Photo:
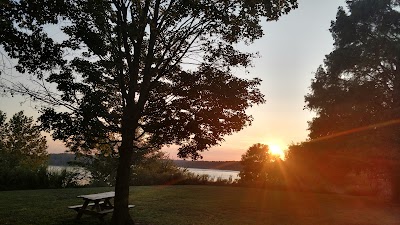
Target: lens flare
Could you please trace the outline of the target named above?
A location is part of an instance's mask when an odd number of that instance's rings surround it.
[[[285,150],[281,147],[278,145],[272,144],[274,145],[269,145],[269,150],[272,155],[278,156],[283,160],[285,157]]]

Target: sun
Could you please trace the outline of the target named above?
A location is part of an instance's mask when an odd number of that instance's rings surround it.
[[[274,144],[270,145],[269,146],[269,150],[272,155],[278,156],[283,160],[285,157],[285,151],[281,146]]]

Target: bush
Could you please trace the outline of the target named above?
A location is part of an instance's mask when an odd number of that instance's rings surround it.
[[[11,190],[34,189],[58,188],[73,187],[78,186],[77,180],[74,178],[78,175],[76,173],[68,171],[64,169],[60,171],[48,171],[46,166],[42,166],[36,170],[30,170],[26,168],[21,167],[9,168],[0,168],[0,190]]]
[[[168,157],[164,152],[158,152],[147,155],[138,165],[133,167],[131,179],[131,185],[155,185],[178,184],[183,184],[186,179],[186,182],[191,182],[188,180],[193,180],[194,174],[189,173],[186,169],[182,169],[176,166]],[[201,180],[200,178],[196,180]]]
[[[48,171],[47,174],[48,184],[47,188],[63,188],[76,187],[81,185],[79,184],[81,175],[80,172],[74,171],[69,171],[65,168],[60,171]]]

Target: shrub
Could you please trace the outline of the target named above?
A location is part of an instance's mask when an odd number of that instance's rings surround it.
[[[46,166],[43,166],[36,170],[30,170],[26,168],[21,167],[9,168],[0,168],[0,190],[11,190],[34,189],[57,188],[73,187],[78,186],[77,180],[74,178],[78,175],[75,173],[64,169],[60,171],[48,171]]]
[[[164,152],[156,152],[148,155],[137,165],[133,167],[132,172],[131,181],[131,185],[154,185],[175,184],[179,184],[188,177],[188,172],[186,169],[182,169],[178,167],[172,162]]]

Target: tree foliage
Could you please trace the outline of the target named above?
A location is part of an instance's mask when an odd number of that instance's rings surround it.
[[[311,85],[311,92],[305,98],[308,109],[315,111],[318,115],[309,123],[310,136],[312,140],[329,136],[334,137],[336,144],[330,143],[333,148],[351,148],[368,149],[376,153],[378,148],[392,149],[400,143],[398,137],[398,119],[400,115],[400,74],[398,69],[400,64],[400,13],[398,9],[400,2],[391,0],[376,1],[366,0],[359,0],[355,1],[348,1],[348,10],[339,7],[336,20],[332,22],[330,30],[334,39],[334,49],[325,59],[324,64],[317,71]],[[390,151],[386,151],[388,157]]]
[[[275,20],[297,6],[297,0],[240,1],[214,0],[191,0],[187,1],[165,0],[150,0],[136,1],[120,0],[18,1],[8,0],[0,7],[0,44],[10,57],[18,60],[15,68],[18,72],[30,74],[39,87],[33,88],[23,83],[3,84],[8,91],[25,94],[51,106],[42,108],[40,120],[45,128],[53,131],[53,137],[64,141],[74,152],[89,152],[102,142],[118,142],[119,165],[117,173],[115,210],[113,216],[113,224],[125,224],[131,222],[127,209],[129,170],[132,157],[138,158],[148,153],[148,149],[159,148],[164,145],[176,144],[180,146],[178,156],[199,159],[199,153],[223,141],[223,136],[240,130],[251,123],[252,117],[244,113],[248,107],[265,102],[258,88],[260,79],[245,79],[234,76],[232,68],[249,66],[254,54],[240,51],[236,48],[237,43],[244,42],[249,44],[263,35],[260,19]],[[57,39],[49,33],[54,27],[58,27],[61,34]],[[117,137],[117,141],[108,138]]]
[[[272,155],[267,145],[262,144],[258,143],[250,147],[242,156],[241,161],[242,169],[239,174],[240,180],[241,183],[262,186],[274,184],[277,184],[277,182],[281,181],[281,173],[279,164],[282,162],[279,156]]]
[[[66,142],[75,151],[92,149],[100,140],[107,140],[110,133],[123,133],[122,129],[128,129],[136,149],[147,143],[153,145],[176,144],[181,145],[180,156],[200,157],[197,153],[220,142],[222,136],[239,130],[251,121],[251,117],[246,115],[244,110],[254,104],[263,103],[263,96],[257,88],[260,79],[251,80],[236,78],[231,72],[230,67],[248,66],[253,55],[235,50],[235,43],[242,41],[251,42],[264,34],[258,21],[262,15],[273,21],[296,5],[296,1],[263,1],[146,1],[142,2],[118,1],[60,1],[54,2],[10,1],[2,6],[2,16],[8,20],[2,20],[2,46],[11,57],[18,59],[17,71],[35,75],[39,79],[57,86],[57,95],[50,90],[34,91],[21,84],[13,89],[56,106],[66,107],[68,112],[57,112],[51,108],[44,108],[41,120],[45,127],[54,131],[53,136]],[[66,40],[56,40],[49,35],[44,24],[58,24],[65,21],[60,30],[67,36]],[[185,69],[184,64],[197,64],[193,69]],[[128,128],[122,126],[127,119]],[[64,57],[69,51],[71,56]]]
[[[34,124],[32,117],[26,117],[23,113],[23,111],[18,112],[6,123],[6,117],[4,113],[0,111],[0,131],[1,135],[0,144],[0,166],[5,169],[9,169],[18,167],[34,171],[47,164],[48,155],[47,152],[47,142],[45,137],[41,135],[39,127]]]
[[[60,171],[48,171],[48,158],[46,137],[41,135],[40,127],[34,122],[32,117],[28,117],[24,115],[23,111],[16,113],[7,121],[6,114],[0,111],[0,190],[34,189],[74,187],[78,185],[75,178],[76,174],[65,169]]]
[[[337,13],[336,20],[332,21],[330,30],[334,39],[334,50],[326,56],[323,66],[319,66],[311,85],[311,92],[305,96],[306,108],[316,112],[316,117],[309,123],[310,139],[306,147],[319,156],[319,166],[332,174],[342,176],[350,171],[370,170],[377,174],[392,170],[399,165],[392,159],[399,159],[400,103],[400,13],[399,8],[400,4],[399,0],[355,0],[347,2],[347,9],[339,8]],[[330,164],[329,169],[322,164]]]

